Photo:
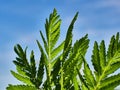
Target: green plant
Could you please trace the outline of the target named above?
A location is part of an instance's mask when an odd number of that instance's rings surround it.
[[[17,72],[15,72],[11,70],[12,75],[16,78],[24,83],[23,85],[11,85],[11,84],[5,89],[10,90],[114,90],[114,88],[120,84],[120,73],[116,75],[113,75],[114,72],[120,68],[120,44],[119,33],[117,33],[116,38],[114,35],[111,39],[109,47],[107,53],[105,46],[104,41],[101,42],[99,46],[95,40],[94,49],[93,47],[92,61],[94,69],[95,70],[91,70],[86,60],[85,59],[85,55],[89,46],[89,41],[87,33],[85,36],[78,40],[73,44],[72,43],[72,31],[76,20],[78,15],[78,11],[75,15],[68,28],[65,40],[59,45],[57,46],[56,44],[58,41],[60,34],[60,29],[61,21],[60,17],[57,13],[56,9],[55,8],[51,14],[50,13],[49,19],[46,19],[45,28],[46,34],[46,38],[40,30],[40,35],[44,44],[44,49],[43,47],[39,41],[37,39],[37,44],[39,48],[40,52],[40,56],[39,65],[37,66],[35,60],[33,51],[31,51],[30,60],[27,59],[27,49],[26,47],[24,51],[21,46],[18,44],[14,47],[14,51],[15,51],[17,55],[16,60],[13,61],[16,66]],[[80,70],[84,72],[82,74]]]
[[[115,38],[114,34],[112,37],[107,51],[106,50],[104,40],[101,41],[100,46],[95,40],[93,51],[92,58],[92,62],[94,69],[94,74],[93,74],[88,65],[86,61],[83,56],[84,66],[84,77],[86,78],[81,77],[81,75],[79,75],[82,82],[84,82],[82,86],[83,90],[85,89],[83,88],[87,88],[84,90],[114,90],[114,88],[120,84],[120,73],[116,75],[113,75],[114,72],[120,68],[120,40],[119,33],[117,33]]]

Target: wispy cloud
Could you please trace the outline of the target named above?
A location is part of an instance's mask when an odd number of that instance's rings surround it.
[[[120,0],[102,0],[102,2],[101,2],[97,5],[96,6],[109,7],[111,7],[120,8]]]

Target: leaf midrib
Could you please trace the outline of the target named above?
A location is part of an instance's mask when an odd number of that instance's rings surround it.
[[[95,90],[99,90],[100,83],[105,76],[105,73],[111,64],[112,62],[113,57],[112,60],[111,58],[107,65],[103,71],[103,72],[99,79],[97,84],[94,89]]]

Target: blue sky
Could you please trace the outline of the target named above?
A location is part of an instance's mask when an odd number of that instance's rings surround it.
[[[61,40],[65,39],[65,34],[68,26],[71,20],[77,11],[79,11],[79,16],[74,28],[73,34],[74,40],[81,38],[81,37],[87,33],[89,34],[90,42],[90,46],[88,51],[87,58],[88,62],[90,62],[90,56],[93,45],[93,43],[96,39],[99,43],[103,38],[106,42],[106,45],[108,45],[110,38],[113,34],[115,34],[120,31],[120,0],[70,0],[0,0],[0,68],[0,90],[5,90],[5,87],[9,84],[15,84],[20,83],[10,74],[10,70],[15,70],[15,65],[11,62],[14,60],[16,55],[13,50],[14,45],[18,43],[22,45],[23,47],[28,46],[28,55],[30,51],[30,50],[34,50],[36,55],[36,59],[40,58],[39,57],[39,51],[37,47],[35,39],[36,40],[37,39],[41,40],[39,36],[39,30],[42,30],[44,33],[44,27],[45,19],[47,18],[54,8],[56,8],[61,17],[62,21],[61,30]]]

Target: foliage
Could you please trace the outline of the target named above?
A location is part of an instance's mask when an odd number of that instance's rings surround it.
[[[39,64],[37,67],[34,52],[35,51],[31,51],[30,58],[30,60],[28,60],[27,55],[27,47],[23,50],[21,46],[18,43],[14,48],[14,50],[17,55],[16,59],[12,62],[16,65],[16,68],[17,72],[11,70],[11,74],[20,81],[24,83],[23,85],[11,85],[11,84],[5,89],[10,90],[113,90],[116,86],[120,85],[120,73],[119,73],[115,75],[114,72],[120,68],[120,40],[119,33],[117,33],[115,37],[114,34],[112,37],[107,52],[104,40],[101,41],[100,45],[95,41],[93,49],[92,60],[91,59],[94,69],[94,70],[90,69],[88,64],[85,58],[85,55],[89,46],[89,41],[87,33],[85,36],[78,40],[73,44],[72,41],[72,32],[74,25],[75,22],[78,16],[78,11],[75,15],[71,22],[71,23],[68,28],[65,40],[58,45],[57,43],[60,36],[60,31],[61,21],[60,17],[57,13],[56,9],[55,8],[51,14],[50,13],[49,19],[46,19],[45,27],[46,37],[43,35],[42,31],[40,31],[40,35],[42,39],[44,46],[44,48],[41,44],[37,39],[37,44],[39,48],[40,52],[40,57]],[[82,73],[79,71],[83,71]]]
[[[84,57],[83,56],[84,66],[84,71],[83,69],[84,75],[82,76],[80,76],[81,81],[85,83],[82,84],[82,88],[87,88],[84,90],[114,90],[114,88],[120,84],[120,73],[116,75],[113,74],[114,72],[120,68],[120,45],[119,34],[118,32],[115,38],[114,34],[112,37],[107,51],[106,52],[104,40],[101,41],[100,45],[95,41],[93,50],[92,59],[92,63],[94,68],[94,72],[93,74],[91,69],[90,71],[90,69]],[[86,85],[83,85],[84,84]]]

